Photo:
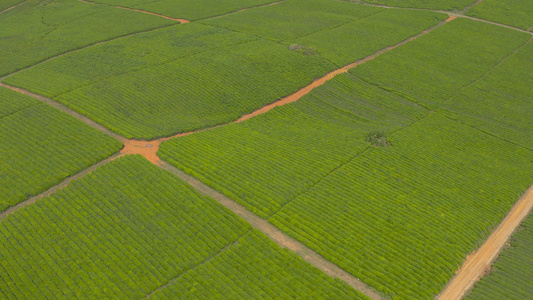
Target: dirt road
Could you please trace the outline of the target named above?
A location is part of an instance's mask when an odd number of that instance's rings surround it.
[[[525,218],[528,214],[533,206],[533,185],[528,190],[517,202],[502,222],[479,249],[474,253],[468,256],[463,264],[449,283],[437,299],[443,300],[454,299],[461,299],[474,284],[489,271],[490,267],[501,251],[506,243],[509,239],[514,231]]]

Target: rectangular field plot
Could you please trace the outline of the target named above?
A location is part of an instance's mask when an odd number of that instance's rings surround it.
[[[338,65],[343,66],[363,58],[388,46],[392,46],[433,26],[446,19],[447,15],[425,11],[409,10],[395,10],[389,9],[359,20],[354,21],[338,27],[313,33],[304,37],[285,41],[288,43],[302,45],[309,47],[315,48],[320,55],[332,61]]]
[[[61,95],[53,98],[86,115],[94,120],[124,136],[149,139],[213,126],[235,120],[242,115],[296,91],[334,68],[330,62],[319,57],[302,55],[291,51],[279,44],[267,41],[256,41],[252,42],[205,52],[153,68],[144,69],[104,80]]]
[[[307,192],[288,204],[269,221],[364,282],[390,296],[408,299],[431,299],[439,293],[469,253],[476,249],[506,214],[513,204],[531,183],[533,164],[533,152],[496,138],[442,116],[438,111],[427,118],[395,133],[390,139],[392,146],[374,148],[361,154],[325,178]]]
[[[342,74],[319,87],[297,102],[279,107],[265,114],[246,121],[174,139],[163,143],[159,152],[160,157],[182,169],[236,201],[262,217],[267,218],[297,196],[318,182],[324,176],[369,146],[365,139],[367,134],[373,131],[391,131],[407,125],[424,116],[427,111],[401,98],[364,83],[348,74]]]
[[[179,23],[155,16],[106,6],[83,3],[75,0],[62,0],[51,2],[34,0],[29,1],[11,10],[0,15],[0,38],[2,42],[0,46],[0,77],[32,65],[54,56],[102,41],[149,29]]]
[[[512,26],[527,30],[533,26],[533,4],[531,1],[517,0],[497,1],[499,0],[484,0],[484,1],[473,7],[467,12],[467,15]]]
[[[394,7],[413,8],[429,9],[442,10],[455,11],[462,10],[469,5],[474,3],[477,0],[448,0],[444,1],[440,0],[346,0],[348,1],[382,5],[390,6]]]
[[[274,299],[278,298],[293,299],[305,298],[316,299],[370,299],[355,291],[340,280],[335,280],[311,266],[299,257],[286,249],[282,249],[259,232],[252,231],[241,238],[233,245],[216,257],[195,269],[187,272],[166,287],[153,294],[150,298],[159,299]]]
[[[242,32],[248,33],[275,40],[282,40],[293,39],[319,31],[335,27],[385,11],[385,9],[368,6],[362,6],[335,0],[288,0],[278,4],[257,8],[218,18],[202,21],[201,22],[206,24],[223,27]]]
[[[533,150],[533,74],[533,42],[531,41],[480,80],[462,91],[445,104],[446,108],[455,113],[452,117],[503,138]]]
[[[158,29],[133,35],[76,51],[10,76],[2,81],[8,84],[23,87],[35,93],[52,98],[78,88],[98,82],[118,75],[161,65],[197,54],[259,39],[246,34],[232,32],[226,29],[213,27],[196,23],[189,23],[181,25]]]
[[[162,298],[178,289],[186,287],[185,293],[202,292],[201,296],[211,300],[223,290],[213,291],[212,280],[224,284],[224,278],[213,278],[212,268],[230,265],[225,271],[243,279],[225,287],[226,293],[244,295],[242,291],[261,293],[263,280],[274,280],[284,284],[273,288],[279,297],[289,297],[306,293],[317,295],[321,298],[358,298],[358,293],[349,287],[322,274],[294,254],[290,254],[269,242],[261,233],[251,232],[248,224],[210,198],[202,196],[191,187],[169,173],[158,168],[140,156],[125,156],[111,162],[69,185],[59,192],[30,205],[3,219],[0,224],[0,289],[3,296],[9,299],[63,298],[67,299],[142,298],[170,283],[168,287],[157,293]],[[176,279],[180,285],[172,284]],[[273,293],[267,288],[266,293]]]
[[[73,175],[107,157],[120,149],[122,143],[92,128],[70,116],[30,98],[0,87],[0,106],[3,115],[0,119],[0,160],[2,164],[0,171],[0,212],[16,204],[42,192],[69,176]],[[10,114],[4,114],[3,109],[8,110]]]
[[[405,45],[383,55],[350,71],[351,73],[364,80],[394,93],[408,97],[422,105],[431,109],[438,107],[445,101],[459,92],[461,88],[467,86],[487,73],[503,59],[528,40],[530,35],[513,30],[466,19],[457,19]]]
[[[103,3],[138,9],[160,14],[171,17],[191,20],[195,20],[222,15],[240,10],[277,2],[278,0],[219,0],[215,1],[207,0],[127,0],[93,0],[97,3]]]
[[[496,262],[492,265],[490,273],[486,275],[477,283],[471,292],[465,299],[470,300],[514,299],[529,299],[533,293],[533,215],[530,214],[523,222],[516,232],[512,236],[509,247],[501,252]]]

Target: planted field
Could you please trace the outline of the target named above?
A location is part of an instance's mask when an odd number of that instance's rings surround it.
[[[370,145],[365,140],[369,132],[393,130],[409,124],[427,114],[425,110],[399,97],[388,93],[346,74],[338,76],[312,92],[296,103],[277,108],[269,113],[241,123],[234,124],[171,140],[162,144],[158,154],[164,159],[198,178],[259,215],[266,218],[270,216],[288,202],[318,182],[322,177],[349,160]]]
[[[533,293],[533,263],[533,216],[529,215],[512,237],[508,248],[503,250],[498,259],[493,265],[489,274],[479,281],[466,299],[486,299],[488,300],[497,298],[504,299],[529,299]]]
[[[453,112],[452,117],[500,137],[533,150],[533,101],[531,101],[533,93],[533,73],[533,44],[531,41],[482,79],[460,92],[446,103],[445,107]]]
[[[0,38],[2,42],[0,46],[0,77],[32,65],[54,56],[102,41],[133,33],[178,23],[155,16],[111,7],[89,4],[74,0],[60,0],[51,2],[39,0],[30,0],[2,14],[0,20]]]
[[[172,283],[153,294],[150,298],[159,299],[199,299],[204,298],[217,299],[221,298],[230,299],[269,299],[282,298],[291,299],[302,298],[323,299],[369,299],[360,293],[355,291],[343,282],[337,279],[333,279],[322,272],[310,266],[302,259],[286,249],[282,249],[259,232],[254,230],[240,238],[237,242],[219,255],[195,269],[189,271]]]
[[[200,53],[212,51],[234,45],[253,41],[259,38],[245,34],[233,32],[226,29],[208,26],[196,23],[188,23],[182,25],[169,27],[133,35],[94,46],[70,53],[8,77],[3,82],[13,85],[25,87],[33,92],[52,98],[81,87],[99,82],[112,77],[158,66],[182,59],[188,59]]]
[[[26,0],[4,0],[0,2],[0,12],[10,8]]]
[[[263,234],[250,231],[249,225],[213,200],[203,196],[181,181],[139,156],[125,156],[105,165],[81,179],[70,183],[67,187],[50,197],[41,200],[3,219],[0,225],[0,268],[3,274],[0,281],[0,291],[5,298],[142,298],[170,283],[167,291],[172,293],[178,288],[186,288],[186,293],[201,291],[203,297],[212,298],[223,290],[213,291],[211,282],[224,283],[224,278],[213,278],[212,268],[230,266],[226,271],[243,279],[225,287],[227,293],[241,295],[244,288],[250,295],[267,293],[282,297],[313,295],[323,298],[364,298],[348,286],[330,278],[311,267],[300,258],[267,241]],[[277,287],[266,288],[262,283],[266,279],[276,281]],[[186,286],[173,284],[174,280],[189,282]]]
[[[444,101],[456,95],[459,91],[492,70],[499,62],[523,44],[530,38],[528,34],[497,26],[465,19],[458,19],[436,29],[430,34],[423,36],[408,44],[383,55],[376,59],[350,71],[354,75],[374,85],[410,99],[428,108],[433,109],[440,106]]]
[[[319,31],[325,30],[368,17],[375,14],[385,11],[385,9],[366,6],[357,5],[350,3],[333,0],[288,0],[275,5],[262,7],[218,18],[200,21],[202,23],[227,28],[238,31],[256,35],[265,38],[279,41],[293,39]]]
[[[468,11],[467,15],[500,23],[520,28],[526,30],[530,29],[533,25],[533,7],[529,1],[517,0],[498,1],[496,0],[485,0]]]
[[[466,255],[475,249],[502,219],[516,200],[531,183],[531,169],[533,165],[533,151],[529,151],[448,119],[437,112],[425,119],[393,134],[390,147],[373,148],[359,155],[288,204],[270,219],[272,223],[366,283],[392,297],[426,299],[435,297],[452,276]]]
[[[0,171],[0,212],[16,204],[42,192],[52,186],[107,157],[120,149],[121,143],[114,139],[59,111],[33,99],[4,88],[0,88],[0,160],[2,164]]]
[[[243,9],[250,8],[276,2],[276,0],[220,0],[216,1],[204,0],[161,0],[157,1],[149,0],[95,0],[91,2],[109,4],[138,9],[160,14],[171,17],[177,18],[181,18],[189,20],[195,20],[222,15]]]

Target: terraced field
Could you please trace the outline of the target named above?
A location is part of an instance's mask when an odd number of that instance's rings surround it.
[[[256,0],[191,1],[99,0],[3,0],[0,9],[0,115],[0,299],[114,298],[199,299],[433,299],[492,299],[500,297],[524,299],[529,296],[528,240],[530,217],[519,227],[533,206],[533,101],[531,4],[524,2],[497,3],[491,0],[420,1]]]

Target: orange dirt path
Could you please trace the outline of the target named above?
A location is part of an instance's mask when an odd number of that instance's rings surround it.
[[[472,254],[467,256],[466,260],[456,273],[456,274],[442,292],[438,298],[439,300],[457,299],[461,299],[469,289],[490,270],[490,267],[501,251],[515,230],[525,218],[528,214],[533,206],[533,185],[526,192],[516,203],[508,214],[500,224],[493,232],[480,248]]]
[[[127,140],[123,142],[125,147],[119,152],[123,155],[130,154],[139,154],[143,156],[152,163],[157,164],[160,160],[157,154],[161,141],[162,140],[148,141]]]
[[[85,0],[77,0],[84,3],[99,5],[103,5],[128,10],[144,13],[160,17],[171,20],[178,21],[181,23],[188,23],[191,21],[184,19],[174,18],[159,14],[139,9],[137,9],[126,7],[113,5],[105,3],[98,3]]]

